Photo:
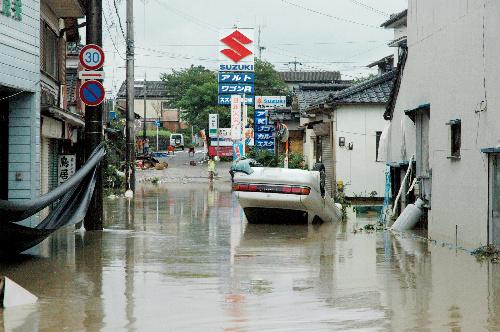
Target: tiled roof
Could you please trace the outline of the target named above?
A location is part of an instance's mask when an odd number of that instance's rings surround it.
[[[322,91],[320,90],[336,91],[344,89],[349,87],[352,86],[352,81],[340,81],[337,83],[305,83],[299,84],[299,90],[317,90]]]
[[[306,82],[315,83],[313,82],[322,83],[330,83],[341,79],[340,72],[336,71],[289,71],[285,72],[280,72],[278,73],[282,80],[286,83],[308,83]]]
[[[381,24],[381,27],[387,28],[391,26],[391,25],[404,18],[407,17],[407,9],[397,14],[392,14],[389,19]]]
[[[371,63],[366,67],[370,68],[381,65],[388,64],[388,63],[393,64],[394,62],[394,56],[393,54]]]
[[[146,81],[146,97],[155,98],[165,98],[166,94],[165,81]],[[135,87],[135,99],[144,98],[144,89],[142,86],[144,85],[144,81],[135,81],[134,84],[136,86],[141,86],[139,87]],[[123,82],[121,86],[117,95],[118,98],[126,98],[126,82]]]
[[[374,104],[384,104],[388,101],[396,75],[397,70],[393,70],[382,75],[365,82],[358,84],[346,89],[337,92],[337,93],[318,99],[307,108],[310,109],[314,109],[318,107],[318,105],[326,103],[330,105],[349,104]]]
[[[335,94],[333,99],[328,101],[329,103],[338,104],[365,103],[385,103],[388,101],[396,75],[397,70],[393,70],[368,81],[358,84]]]
[[[67,99],[70,104],[74,103],[76,100],[75,96],[76,92],[76,88],[78,77],[78,73],[76,68],[66,68],[66,81]]]
[[[342,84],[314,85],[313,84],[301,85],[299,86],[299,90],[294,91],[296,96],[297,96],[299,104],[299,110],[301,113],[305,112],[308,107],[313,103],[321,99],[325,99],[332,94],[336,92],[347,88],[351,86],[351,84],[344,83]]]

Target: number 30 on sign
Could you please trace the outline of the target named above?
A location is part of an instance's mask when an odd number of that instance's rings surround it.
[[[79,56],[80,62],[86,70],[95,70],[99,69],[103,66],[105,58],[103,50],[97,45],[93,44],[89,44],[84,46],[80,52]]]

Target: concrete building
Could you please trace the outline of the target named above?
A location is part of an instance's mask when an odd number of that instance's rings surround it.
[[[500,67],[497,60],[500,50],[499,36],[500,26],[500,3],[484,1],[444,0],[437,2],[429,0],[409,0],[407,37],[408,53],[399,58],[406,64],[398,66],[400,71],[385,117],[391,120],[391,127],[388,133],[387,161],[393,166],[407,163],[415,156],[417,185],[415,195],[424,199],[427,213],[429,236],[470,248],[489,243],[500,244],[500,137],[500,116],[496,110],[500,105],[500,92],[495,88],[500,82]]]
[[[333,196],[337,185],[343,186],[346,197],[383,197],[385,184],[385,163],[380,161],[378,157],[378,147],[382,132],[387,123],[382,117],[385,111],[385,107],[391,91],[396,72],[395,70],[389,70],[374,78],[335,93],[310,105],[307,110],[308,117],[303,119],[303,124],[313,130],[305,141],[313,141],[314,148],[313,153],[315,161],[323,163],[327,174],[326,188]]]
[[[79,155],[78,139],[83,133],[84,122],[82,109],[70,108],[68,102],[67,69],[66,61],[67,55],[67,44],[79,42],[79,37],[77,19],[85,16],[84,5],[78,0],[63,1],[59,0],[41,0],[40,5],[40,68],[41,72],[40,85],[41,132],[40,147],[40,193],[44,194],[58,186],[61,181],[58,172],[58,161],[60,155]],[[72,97],[75,93],[72,87],[70,93]]]
[[[300,127],[304,129],[303,142],[303,153],[308,169],[312,169],[317,161],[318,157],[315,150],[316,142],[316,136],[312,128],[308,128],[309,121],[310,117],[314,122],[314,116],[307,113],[309,106],[319,100],[322,100],[335,93],[351,86],[353,84],[349,81],[342,81],[338,83],[308,83],[300,84],[294,93],[297,99],[300,116]]]
[[[180,119],[180,112],[182,111],[171,106],[172,101],[166,94],[166,89],[163,81],[146,81],[146,89],[144,89],[144,81],[135,81],[134,102],[134,112],[138,118],[143,119],[144,117],[144,94],[146,91],[146,125],[148,129],[156,129],[154,122],[160,119],[160,127],[168,130],[174,132],[184,127]],[[117,95],[117,105],[120,109],[125,110],[126,104],[126,86],[124,81]]]
[[[20,8],[15,7],[13,3],[7,11],[5,5],[0,8],[0,142],[0,199],[19,200],[28,200],[38,196],[40,185],[40,22],[40,5],[38,1],[32,0],[27,0],[19,4]]]

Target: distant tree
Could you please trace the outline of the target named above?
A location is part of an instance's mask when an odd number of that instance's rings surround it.
[[[288,90],[287,86],[283,80],[282,80],[272,64],[266,61],[260,60],[256,57],[255,64],[255,78],[256,76],[255,85],[256,95],[263,96],[270,95],[274,96],[279,95],[288,95]]]
[[[217,74],[201,66],[192,66],[188,68],[180,70],[175,70],[170,74],[162,74],[161,78],[166,84],[166,93],[172,100],[172,106],[182,109],[181,116],[182,120],[191,125],[197,130],[203,129],[208,130],[208,115],[212,113],[219,113],[219,124],[221,128],[230,126],[230,110],[228,106],[222,106],[218,105],[218,89]],[[287,86],[281,79],[271,63],[256,59],[255,65],[256,83],[255,81],[256,95],[287,95]],[[248,107],[248,116],[251,120],[253,116],[253,107]]]

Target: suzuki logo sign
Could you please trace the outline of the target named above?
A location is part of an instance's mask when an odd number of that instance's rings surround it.
[[[220,35],[219,70],[221,72],[237,72],[254,71],[254,44],[253,39],[254,33],[253,29],[224,29]]]
[[[250,55],[254,53],[242,45],[247,45],[252,43],[253,41],[245,36],[240,31],[236,30],[228,36],[220,40],[224,43],[231,48],[229,49],[224,49],[220,52],[225,55],[236,63]]]

